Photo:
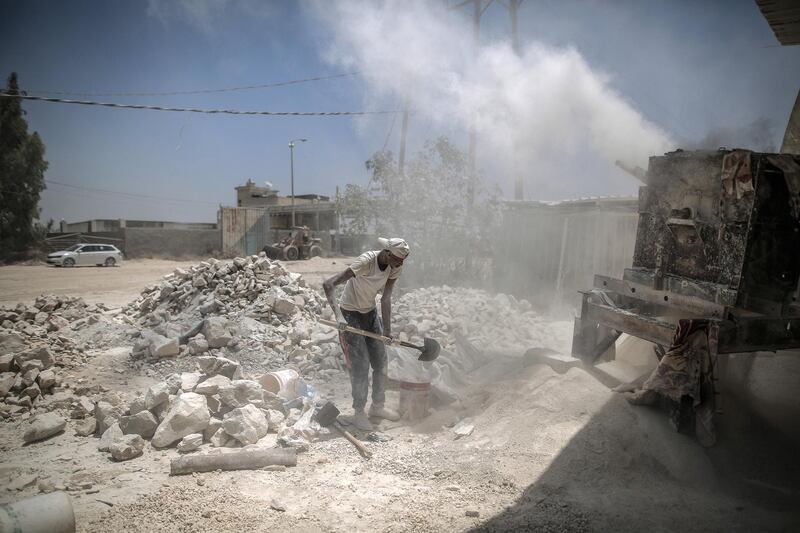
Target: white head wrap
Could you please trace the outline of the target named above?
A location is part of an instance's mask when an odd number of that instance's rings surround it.
[[[410,252],[410,248],[404,239],[398,238],[392,238],[388,239],[384,238],[378,238],[379,241],[383,248],[388,250],[395,256],[403,260]]]

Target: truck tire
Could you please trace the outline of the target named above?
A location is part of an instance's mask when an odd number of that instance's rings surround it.
[[[309,251],[309,256],[310,258],[322,256],[322,250],[320,246],[318,246],[314,245],[313,247],[312,245]]]
[[[297,260],[299,256],[299,252],[296,246],[289,246],[285,247],[283,251],[285,260]]]

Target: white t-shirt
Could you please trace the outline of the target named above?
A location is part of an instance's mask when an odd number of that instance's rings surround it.
[[[394,268],[388,265],[384,270],[380,269],[377,258],[380,251],[369,251],[360,255],[349,267],[356,276],[347,280],[340,302],[340,307],[345,310],[367,313],[376,307],[375,300],[377,293],[382,290],[389,279],[398,279],[402,271],[402,267]]]

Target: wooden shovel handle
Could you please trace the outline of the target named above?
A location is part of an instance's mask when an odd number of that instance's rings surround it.
[[[367,459],[369,459],[372,457],[372,453],[368,450],[362,442],[356,438],[348,431],[343,428],[338,422],[334,422],[333,425],[341,434],[357,448],[361,455]]]
[[[423,347],[410,343],[372,332],[352,327],[348,325],[344,329],[344,331],[376,339],[384,342],[384,343],[388,342],[396,346],[404,346],[422,351]],[[334,328],[339,329],[339,324],[337,322],[319,318],[318,321],[323,324]]]

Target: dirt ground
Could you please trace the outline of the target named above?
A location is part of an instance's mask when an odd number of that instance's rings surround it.
[[[61,436],[20,447],[24,421],[3,422],[0,437],[0,504],[36,495],[42,480],[71,490],[79,531],[386,531],[798,531],[798,489],[789,464],[786,450],[723,445],[712,451],[704,450],[692,439],[674,432],[661,411],[633,407],[579,367],[560,374],[544,364],[520,368],[515,360],[491,361],[474,379],[465,402],[432,411],[430,417],[418,422],[382,422],[379,430],[392,440],[368,443],[374,458],[366,461],[337,433],[325,434],[298,458],[297,466],[276,471],[213,472],[188,476],[169,476],[169,462],[178,452],[147,447],[142,457],[118,464],[97,451],[97,439],[74,436],[73,420]],[[119,306],[134,298],[144,286],[185,263],[166,261],[131,261],[116,269],[56,269],[36,266],[0,268],[0,297],[3,304],[30,300],[44,291],[68,294]],[[68,377],[73,382],[124,392],[138,391],[156,381],[128,367],[129,346],[91,352],[87,363]],[[302,273],[312,286],[346,266],[346,258],[289,263],[287,268]],[[349,407],[349,381],[344,371],[316,388],[343,408]],[[563,352],[569,350],[571,323],[554,320],[548,327],[561,336]],[[473,433],[461,438],[453,432],[454,423],[466,419],[474,425]],[[397,406],[398,392],[388,391],[387,404]],[[763,467],[758,473],[747,469],[757,462]]]
[[[30,303],[38,296],[44,293],[63,295],[80,296],[89,303],[103,303],[111,307],[120,307],[133,300],[146,285],[157,282],[162,276],[178,268],[185,268],[202,260],[178,261],[155,259],[136,259],[125,261],[122,265],[114,268],[92,267],[60,268],[44,264],[36,265],[17,265],[0,267],[0,305],[12,306],[19,302]],[[352,258],[315,258],[307,261],[288,261],[284,263],[291,271],[302,273],[311,286],[320,286],[324,278],[334,273],[343,270]]]

